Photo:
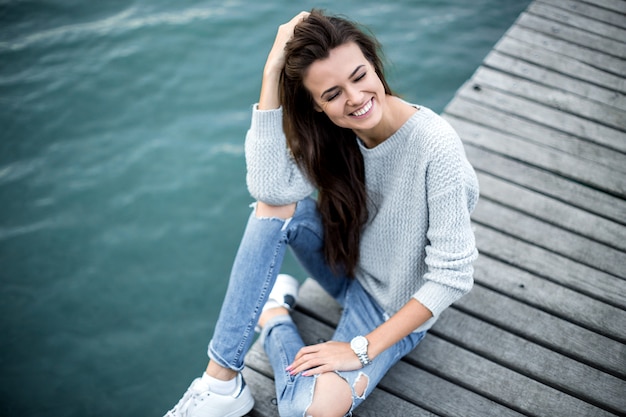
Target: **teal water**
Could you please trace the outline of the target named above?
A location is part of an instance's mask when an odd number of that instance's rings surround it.
[[[347,15],[369,26],[384,44],[391,86],[408,100],[440,111],[530,1],[508,0],[458,0],[398,1],[388,4],[369,0],[334,2],[247,1],[124,1],[84,2],[65,0],[31,1],[2,0],[0,9],[0,416],[160,416],[176,402],[188,384],[206,366],[206,346],[225,291],[229,269],[249,211],[250,198],[246,190],[243,140],[249,121],[251,104],[258,98],[261,70],[278,25],[299,11],[316,6]],[[304,278],[295,262],[289,259],[285,270]]]

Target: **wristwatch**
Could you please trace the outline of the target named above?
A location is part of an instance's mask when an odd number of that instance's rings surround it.
[[[359,359],[363,367],[372,363],[372,362],[369,358],[367,352],[367,348],[369,343],[367,339],[363,336],[360,335],[353,338],[350,343],[350,346]]]

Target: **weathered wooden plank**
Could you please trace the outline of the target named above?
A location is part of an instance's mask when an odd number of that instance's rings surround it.
[[[558,88],[562,90],[567,91],[597,102],[623,110],[626,110],[626,95],[622,93],[603,87],[601,87],[579,79],[575,79],[555,71],[506,55],[494,50],[485,59],[483,63],[483,67],[491,68],[534,81],[541,84]]]
[[[626,134],[621,130],[600,124],[594,121],[584,119],[562,111],[547,104],[537,102],[524,98],[512,95],[486,86],[475,90],[474,84],[466,83],[458,92],[456,97],[461,97],[480,102],[484,105],[490,106],[503,112],[512,114],[540,124],[610,148],[622,152],[626,152]]]
[[[251,417],[279,417],[278,410],[276,404],[276,395],[273,380],[259,372],[256,371],[249,367],[246,367],[242,372],[246,382],[250,388],[250,389],[255,400],[255,405],[253,409],[248,415]]]
[[[438,415],[452,417],[522,417],[520,413],[511,409],[500,403],[500,399],[491,400],[474,392],[474,387],[464,388],[443,377],[438,377],[433,374],[402,361],[397,364],[383,379],[380,385],[386,390],[392,389],[400,395],[407,398],[417,399],[420,405],[427,407]],[[438,372],[439,368],[434,370],[441,374],[445,374],[448,372]],[[441,397],[439,401],[433,401],[437,397]],[[429,343],[425,339],[422,343]]]
[[[487,127],[477,125],[469,121],[456,117],[455,106],[451,105],[445,117],[459,133],[465,143],[471,144],[528,164],[586,184],[597,189],[603,190],[617,196],[626,196],[626,179],[618,175],[614,175],[614,171],[586,160],[569,155],[563,153],[509,134],[502,133]],[[476,115],[466,113],[459,116],[471,119]]]
[[[388,417],[394,414],[402,416],[429,417],[437,417],[436,415],[416,405],[412,404],[382,390],[378,389],[373,392],[363,404],[354,411],[354,417]]]
[[[619,308],[626,310],[626,280],[616,278],[616,277],[566,258],[551,251],[546,250],[487,227],[475,223],[473,226],[477,237],[477,244],[480,253],[501,261],[568,288]]]
[[[613,74],[607,72],[573,58],[547,51],[510,37],[503,37],[496,45],[494,49],[502,53],[567,75],[573,78],[578,79],[622,93],[626,93],[626,82],[623,77]]]
[[[619,42],[623,42],[626,37],[626,30],[577,13],[575,13],[540,2],[534,2],[529,5],[526,11],[530,14],[536,15],[542,18],[551,20],[585,31],[598,35],[602,37],[610,38]]]
[[[622,15],[626,15],[626,4],[624,0],[591,0],[597,5],[616,12]]]
[[[626,409],[626,398],[622,395],[626,390],[626,381],[605,373],[592,367],[585,365],[463,313],[453,308],[445,311],[431,332],[453,343],[545,384],[612,412]]]
[[[601,63],[601,69],[617,75],[623,75],[625,70],[626,60],[609,55],[596,50],[589,49],[570,42],[555,38],[540,32],[539,32],[519,26],[514,26],[507,32],[507,36],[534,46],[540,48],[566,56],[596,67]]]
[[[553,251],[571,259],[621,278],[623,278],[626,270],[626,254],[623,252],[594,241],[584,236],[575,234],[551,225],[545,222],[511,209],[505,206],[484,198],[479,201],[472,217],[475,222],[491,227],[546,249]]]
[[[392,414],[396,414],[402,416],[429,417],[437,417],[436,415],[418,406],[401,399],[380,389],[376,389],[361,406],[357,408],[353,414],[356,417],[388,417]]]
[[[454,380],[471,387],[478,392],[486,396],[492,396],[510,407],[529,415],[558,417],[585,416],[613,416],[613,414],[581,400],[577,398],[568,396],[557,390],[495,363],[484,359],[477,355],[466,350],[461,349],[442,339],[430,335],[408,356],[419,365],[432,372],[439,372]]]
[[[620,130],[626,128],[626,111],[621,110],[585,99],[573,94],[560,91],[551,87],[542,86],[532,81],[528,81],[499,71],[482,67],[472,77],[472,90],[476,90],[476,85],[480,86],[480,95],[485,87],[517,95],[558,110],[567,112]],[[511,115],[503,114],[510,120],[514,120],[526,127],[527,137],[538,137],[537,133],[533,134],[532,128],[554,133],[545,140],[541,136],[541,142],[569,153],[577,151],[589,151],[592,155],[597,153],[596,162],[601,162],[601,158],[609,157],[615,153],[608,149],[594,148],[590,142],[568,135],[560,134],[552,129],[542,127]],[[623,168],[626,155],[623,154],[614,158],[615,162],[620,161]],[[502,125],[500,119],[495,120],[491,116],[491,124],[495,126]],[[626,133],[622,133],[622,139],[626,141]],[[559,137],[560,141],[552,138],[552,136]]]
[[[504,132],[537,144],[543,147],[549,147],[566,153],[579,159],[587,160],[615,171],[626,173],[626,154],[614,150],[553,129],[492,107],[488,104],[472,101],[463,97],[459,97],[447,107],[444,116],[451,115],[465,119],[473,124],[478,124]]]
[[[616,340],[622,343],[626,343],[626,311],[609,305],[561,286],[522,270],[486,256],[482,256],[474,265],[476,282],[491,289],[501,293],[593,331]]]
[[[626,378],[626,345],[561,319],[523,303],[493,291],[480,285],[475,285],[472,291],[453,305],[464,312],[542,346],[593,367],[620,378]]]
[[[523,12],[516,22],[516,25],[548,34],[557,38],[569,41],[591,49],[597,50],[607,54],[621,58],[626,58],[626,44],[620,41],[606,37],[577,28],[533,14]],[[608,30],[615,27],[606,24]],[[621,28],[615,28],[616,31],[621,31]]]
[[[486,86],[519,96],[564,112],[572,114],[620,130],[626,129],[626,112],[618,109],[588,100],[576,94],[565,92],[555,88],[546,86],[498,71],[482,67],[475,72],[471,82],[480,85],[482,89]],[[626,139],[626,134],[622,137]]]
[[[626,20],[623,15],[625,11],[623,10],[617,13],[613,10],[607,10],[607,8],[598,7],[601,2],[595,2],[596,4],[572,0],[538,0],[538,2],[548,4],[560,8],[607,23],[617,27],[626,28]]]
[[[566,204],[495,177],[478,172],[478,178],[482,191],[480,196],[497,201],[502,204],[577,234],[580,234],[617,249],[626,251],[626,228],[614,222],[592,214]]]
[[[542,194],[547,195],[571,205],[612,220],[622,225],[626,225],[626,201],[603,192],[586,186],[575,181],[571,181],[558,175],[554,175],[550,172],[506,157],[478,147],[465,142],[465,150],[468,158],[477,171],[485,172]]]

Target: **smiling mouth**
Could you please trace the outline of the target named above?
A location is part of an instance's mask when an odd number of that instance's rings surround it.
[[[373,106],[373,99],[370,99],[363,107],[356,111],[350,114],[357,117],[358,117],[362,116],[369,112],[370,110]]]

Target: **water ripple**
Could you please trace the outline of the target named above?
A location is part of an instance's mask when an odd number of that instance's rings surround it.
[[[85,35],[97,35],[101,36],[119,32],[125,32],[152,26],[165,25],[184,25],[197,20],[205,20],[225,14],[228,8],[233,6],[235,2],[227,1],[223,5],[216,7],[192,8],[174,12],[163,12],[146,16],[135,16],[138,10],[134,7],[127,8],[119,13],[104,19],[91,22],[68,25],[31,34],[21,38],[0,42],[0,50],[20,50],[40,42],[59,42],[73,39],[77,37],[81,38]]]
[[[53,228],[60,229],[67,225],[67,222],[59,218],[50,218],[28,224],[21,225],[0,227],[0,241],[8,240],[18,236],[29,234],[43,230]]]

